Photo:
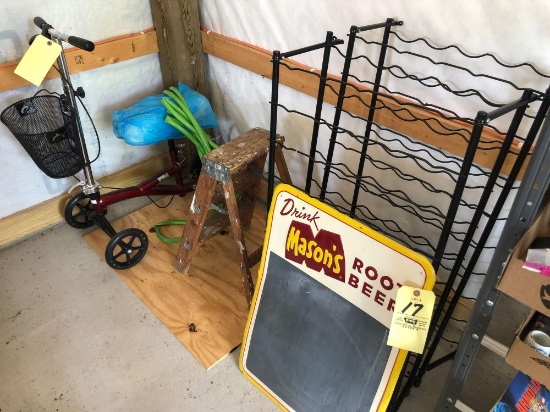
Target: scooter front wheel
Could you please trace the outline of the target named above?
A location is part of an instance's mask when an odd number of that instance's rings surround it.
[[[88,228],[94,225],[92,218],[94,212],[91,201],[88,196],[83,193],[79,193],[70,199],[65,208],[64,216],[67,223],[72,227],[80,229]]]
[[[137,264],[144,256],[148,247],[148,239],[146,233],[140,229],[130,228],[121,231],[111,238],[107,245],[105,252],[105,258],[108,265],[112,268],[117,270],[130,268]]]

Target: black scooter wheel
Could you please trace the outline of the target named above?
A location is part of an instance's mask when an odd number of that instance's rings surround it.
[[[83,229],[88,228],[94,225],[92,218],[94,211],[89,197],[83,193],[79,193],[70,199],[65,208],[64,216],[67,223],[72,227],[79,229]]]
[[[121,231],[111,238],[107,245],[105,252],[105,258],[108,265],[112,268],[117,270],[128,269],[137,264],[144,256],[148,247],[148,238],[145,232],[139,229],[134,228],[130,228]]]

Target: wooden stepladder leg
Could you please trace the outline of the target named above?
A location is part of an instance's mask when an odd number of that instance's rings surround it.
[[[244,291],[249,308],[251,306],[252,298],[254,291],[254,286],[249,264],[249,259],[240,220],[236,196],[232,179],[230,179],[223,184],[225,198],[236,247],[239,258],[240,269],[243,281]]]
[[[282,145],[285,139],[281,137],[283,136],[278,136],[275,153],[275,164],[279,173],[280,178],[283,183],[292,184],[292,180],[283,154]],[[262,245],[249,255],[248,254],[248,259],[249,267],[253,267],[261,260],[263,245]],[[263,170],[265,163],[265,159],[258,158],[255,166],[256,170]],[[246,223],[243,218],[243,228],[247,229]],[[255,189],[257,192],[257,185]]]
[[[292,184],[292,180],[283,154],[282,147],[280,143],[276,144],[275,157],[275,163],[281,179],[282,183]]]
[[[244,189],[244,191],[249,197],[252,201],[253,204],[256,204],[257,195],[261,180],[261,175],[267,158],[267,154],[258,157],[252,162],[248,164],[248,169],[252,171],[256,176],[253,183]],[[250,227],[254,212],[253,207],[250,211],[241,217],[241,226],[243,230],[248,230]]]
[[[177,270],[183,274],[186,274],[189,268],[194,250],[198,243],[208,211],[210,207],[210,201],[216,189],[217,180],[205,174],[201,173],[198,180],[197,185],[191,206],[191,217],[187,220],[186,228],[183,232],[183,236],[177,254],[177,258],[174,265]]]

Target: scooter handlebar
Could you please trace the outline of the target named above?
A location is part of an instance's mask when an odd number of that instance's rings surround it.
[[[40,28],[42,30],[44,25],[52,27],[46,23],[45,20],[38,16],[34,18],[34,24]]]
[[[90,52],[94,50],[95,46],[93,42],[89,40],[82,38],[74,36],[70,36],[60,32],[56,30],[43,19],[38,16],[34,18],[34,23],[41,29],[43,34],[47,33],[54,38],[60,39],[76,47],[84,50]]]
[[[68,36],[68,43],[74,46],[87,51],[90,52],[94,50],[95,48],[95,44],[91,41],[79,37],[73,36]]]

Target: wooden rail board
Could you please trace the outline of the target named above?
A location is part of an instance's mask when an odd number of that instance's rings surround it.
[[[222,232],[197,248],[187,275],[179,274],[173,265],[179,244],[166,244],[160,241],[155,234],[149,234],[149,249],[142,261],[132,268],[116,272],[131,289],[166,326],[206,369],[213,366],[241,342],[248,311],[248,307],[242,289],[242,280],[232,234],[227,232]],[[147,232],[157,222],[169,219],[186,219],[193,196],[189,194],[183,198],[175,198],[168,209],[159,209],[152,204],[112,223],[116,230],[132,227],[137,227]],[[263,243],[265,227],[265,209],[257,207],[250,230],[245,233],[245,241],[252,251]],[[102,259],[108,238],[104,233],[98,230],[86,235],[85,239]],[[183,226],[174,226],[162,232],[171,237],[181,236]],[[188,327],[192,323],[196,326],[197,332],[191,332]],[[256,267],[252,272],[255,279],[257,271]]]
[[[404,108],[396,102],[385,97],[379,97],[379,103],[389,108],[376,111],[375,121],[381,125],[440,149],[461,157],[465,155],[467,144],[463,136],[469,136],[470,126],[457,121],[446,119],[431,112],[417,107],[405,106],[410,113],[401,110],[398,117],[389,109]],[[202,31],[202,40],[204,52],[267,78],[272,78],[271,52],[210,32]],[[319,78],[319,70],[314,70],[303,66],[289,60],[284,60],[284,64],[293,69],[300,68],[308,71],[289,70],[282,66],[280,72],[280,83],[313,97],[317,97]],[[478,150],[474,160],[478,165],[491,169],[498,154],[498,150]],[[344,109],[357,115],[364,117],[368,116],[368,110],[356,97],[345,100]],[[496,147],[504,137],[486,128],[480,141],[480,148]],[[328,86],[324,96],[324,101],[336,106],[337,96]],[[509,174],[516,156],[511,154],[507,158],[502,170],[503,175]],[[367,88],[359,84],[354,84],[357,88],[368,92],[363,94],[362,99],[369,102],[371,94]],[[340,85],[335,82],[340,79],[335,76],[328,76],[333,80],[326,82],[338,90]],[[456,131],[455,135],[442,136],[430,129],[430,127],[440,132]],[[408,122],[413,116],[422,119],[429,119],[429,126],[420,121]],[[352,88],[348,88],[347,95],[358,94]],[[512,151],[516,154],[520,149],[514,145]],[[526,163],[520,172],[519,180],[523,175]]]
[[[0,219],[0,226],[3,228],[0,231],[0,248],[22,239],[34,233],[61,222],[64,221],[64,211],[65,205],[69,198],[77,194],[76,190],[69,194],[65,193],[8,216]],[[162,154],[149,159],[97,180],[103,185],[111,187],[125,187],[134,185],[150,177],[154,174],[169,166],[170,162],[169,158],[167,154]]]
[[[93,52],[87,52],[80,49],[71,49],[65,51],[65,55],[70,74],[74,74],[93,69],[158,52],[157,35],[155,29],[147,32],[135,34],[127,37],[119,38],[98,43]],[[13,73],[19,61],[0,65],[0,92],[2,92],[29,85],[30,83]],[[58,78],[59,74],[53,67],[46,76],[46,80]]]

